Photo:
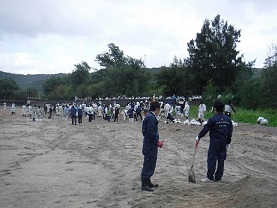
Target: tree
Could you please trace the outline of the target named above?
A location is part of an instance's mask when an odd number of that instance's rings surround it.
[[[210,79],[220,92],[223,92],[233,84],[240,72],[250,65],[243,62],[243,55],[239,55],[239,51],[236,50],[237,45],[240,41],[241,31],[236,29],[232,26],[220,19],[220,15],[217,15],[211,22],[206,19],[201,29],[201,33],[197,33],[195,40],[191,40],[188,44],[188,50],[189,56],[186,60],[186,63],[193,78],[193,82],[197,83],[198,87],[195,93],[199,93],[202,94],[204,88]]]
[[[277,45],[275,45],[272,43],[273,44],[269,47],[268,56],[265,60],[264,64],[264,68],[272,68],[276,66],[277,64]]]
[[[55,88],[56,88],[60,85],[65,85],[66,83],[65,79],[59,77],[53,76],[52,76],[43,83],[43,89],[44,93],[46,96],[50,95],[54,90],[55,92]]]
[[[188,83],[189,83],[190,76],[185,65],[182,61],[177,59],[177,57],[174,57],[173,63],[171,63],[169,67],[161,67],[161,71],[156,75],[157,84],[161,86],[162,86],[164,96],[169,96],[174,94],[179,95],[186,95],[190,94],[190,91],[192,87],[190,87]]]
[[[241,107],[247,108],[250,109],[256,109],[262,105],[263,103],[263,97],[262,99],[263,90],[261,84],[261,80],[259,76],[258,78],[254,79],[245,80],[244,84],[242,85],[241,86],[239,91],[238,92],[239,103]]]
[[[105,69],[101,69],[96,72],[92,73],[89,81],[87,81],[91,84],[97,83],[103,81],[107,75],[107,71]]]
[[[138,69],[145,68],[144,62],[140,59],[136,59],[129,56],[128,56],[124,57],[125,62],[124,60],[125,65],[127,65],[134,69]]]
[[[3,78],[5,79],[0,79],[0,98],[3,99],[13,99],[18,98],[15,96],[19,93],[16,92],[20,91],[20,89],[16,82],[13,80],[9,78]],[[27,95],[23,96],[26,97],[26,96]]]
[[[113,43],[109,43],[111,44],[108,44],[109,51],[101,54],[98,54],[96,57],[96,61],[100,64],[98,65],[102,66],[106,68],[111,67],[117,68],[123,65],[124,63],[124,55],[123,51],[120,50],[118,46],[117,46]]]
[[[111,68],[107,69],[107,76],[105,81],[105,85],[106,91],[109,95],[106,96],[117,96],[121,95],[132,96],[139,96],[145,92],[147,88],[149,81],[149,73],[146,72],[144,68],[140,68],[139,66],[133,66],[125,65],[123,66],[115,69]]]
[[[107,67],[104,69],[102,69],[101,73],[96,73],[98,74],[92,76],[92,79],[94,79],[94,84],[100,82],[101,84],[93,86],[99,89],[95,86],[102,86],[103,90],[102,96],[106,96],[110,97],[122,95],[131,96],[138,96],[145,92],[148,86],[149,80],[149,74],[146,72],[144,64],[142,60],[133,58],[129,56],[124,56],[124,52],[119,49],[119,47],[112,43],[108,44],[109,51],[105,53],[100,54],[96,56],[96,61],[102,66]],[[97,82],[96,78],[100,78]]]
[[[91,68],[87,63],[83,61],[79,64],[74,65],[75,67],[75,68],[72,73],[70,77],[72,83],[75,87],[80,85],[84,83],[88,79],[89,75],[89,72]]]
[[[262,74],[262,83],[263,93],[264,107],[268,107],[277,108],[277,92],[276,88],[277,78],[277,46],[272,44],[271,48],[269,50],[267,59],[265,60],[264,67]]]
[[[211,80],[210,79],[204,89],[202,97],[204,99],[207,106],[213,106],[214,101],[216,100],[218,96],[216,95],[218,95],[217,91],[219,90],[216,88]]]
[[[28,97],[36,97],[37,99],[38,95],[38,92],[36,88],[34,87],[31,87],[27,88],[27,91]]]
[[[87,95],[89,95],[93,98],[103,98],[107,96],[106,92],[105,83],[103,80],[101,81],[100,81],[96,83],[88,85],[86,89],[87,93]]]

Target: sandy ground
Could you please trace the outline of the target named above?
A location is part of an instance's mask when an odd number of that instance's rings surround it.
[[[143,159],[141,152],[142,140],[141,127],[142,121],[131,123],[122,120],[109,123],[101,118],[97,118],[91,124],[83,118],[83,125],[72,126],[70,120],[64,121],[58,116],[51,119],[44,119],[40,122],[34,122],[29,118],[24,118],[19,115],[11,116],[10,111],[1,109],[0,126],[1,130],[0,139],[0,207],[38,208],[43,207],[118,207],[122,208],[133,207],[142,207],[146,208],[157,207],[252,207],[277,207],[277,156],[277,128],[265,127],[256,125],[240,124],[234,130],[232,142],[225,165],[225,173],[222,181],[214,183],[203,183],[200,179],[206,176],[206,161],[209,139],[208,135],[202,139],[197,150],[194,170],[197,182],[193,184],[188,182],[188,169],[190,169],[194,146],[194,138],[202,128],[198,126],[189,126],[182,124],[165,124],[162,117],[159,126],[160,136],[164,142],[164,148],[160,149],[155,173],[152,180],[160,185],[153,193],[140,191],[140,175]]]

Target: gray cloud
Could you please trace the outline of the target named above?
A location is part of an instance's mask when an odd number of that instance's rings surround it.
[[[104,13],[98,12],[99,8],[94,1],[69,1],[61,0],[57,1],[51,0],[42,1],[32,0],[2,0],[0,4],[0,29],[1,33],[27,35],[25,36],[31,35],[32,36],[42,34],[50,34],[79,35],[91,35],[103,32],[105,27],[111,27],[114,23],[115,20]]]
[[[256,0],[236,0],[232,1],[222,0],[199,1],[189,0],[184,1],[178,0],[144,0],[138,1],[106,0],[0,0],[0,67],[13,72],[20,71],[36,72],[41,71],[59,69],[63,72],[70,72],[75,63],[83,60],[89,62],[93,67],[97,67],[97,63],[93,62],[97,54],[107,51],[107,44],[114,42],[127,54],[135,58],[142,58],[147,55],[147,65],[157,67],[170,63],[175,55],[181,58],[185,58],[187,49],[187,42],[196,37],[196,33],[200,31],[205,19],[211,20],[218,14],[226,21],[242,31],[241,42],[239,46],[240,51],[244,54],[248,62],[257,58],[258,67],[261,67],[267,54],[268,46],[275,41],[276,25],[274,21],[277,16],[277,2],[269,0],[264,2]]]

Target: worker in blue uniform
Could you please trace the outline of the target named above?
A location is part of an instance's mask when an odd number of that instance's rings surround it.
[[[201,138],[205,136],[209,130],[210,142],[208,153],[207,164],[208,168],[207,173],[207,177],[201,181],[205,182],[220,181],[223,175],[224,169],[224,162],[226,158],[227,151],[230,147],[231,140],[233,128],[231,118],[223,114],[224,108],[224,104],[221,102],[214,102],[214,108],[217,114],[210,118],[207,123],[203,128],[195,139],[197,142]]]
[[[158,121],[156,117],[156,116],[160,114],[160,104],[156,101],[150,103],[150,109],[143,121],[142,128],[142,133],[144,138],[143,143],[142,154],[144,155],[144,159],[143,166],[141,174],[141,184],[142,182],[141,190],[148,191],[155,191],[151,188],[158,187],[158,184],[153,184],[150,179],[154,173],[155,172],[156,164],[158,153],[158,146],[160,149],[163,145],[163,142],[159,140],[158,127]]]

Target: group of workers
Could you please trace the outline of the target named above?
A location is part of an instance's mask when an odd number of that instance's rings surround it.
[[[214,102],[213,108],[216,114],[213,117],[209,118],[207,123],[200,132],[195,138],[196,145],[200,140],[200,139],[210,132],[210,142],[207,159],[207,172],[206,177],[201,180],[204,182],[216,182],[221,181],[224,171],[224,162],[227,155],[227,151],[230,147],[231,140],[233,129],[231,118],[231,111],[236,112],[229,101],[225,106],[222,102],[216,101],[218,102]],[[150,104],[150,109],[143,121],[142,128],[142,133],[144,138],[143,143],[142,153],[144,156],[144,160],[142,169],[141,174],[141,190],[151,192],[160,185],[151,182],[151,178],[155,171],[158,154],[158,148],[163,148],[163,143],[164,142],[160,141],[158,130],[158,121],[157,117],[160,113],[161,108],[159,103],[155,101]],[[198,109],[198,117],[199,121],[203,122],[204,118],[204,114],[206,110],[206,105],[202,102],[201,102]]]

